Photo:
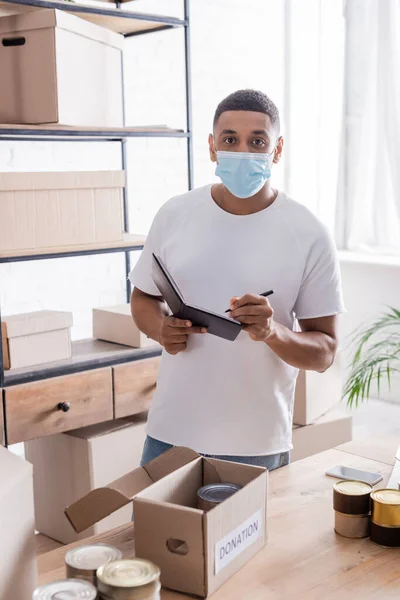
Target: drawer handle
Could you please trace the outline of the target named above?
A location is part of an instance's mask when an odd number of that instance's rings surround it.
[[[61,402],[57,404],[57,409],[62,411],[66,413],[67,412],[69,411],[71,406],[69,402]]]

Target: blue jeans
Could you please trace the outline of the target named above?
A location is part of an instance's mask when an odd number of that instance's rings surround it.
[[[290,456],[290,451],[276,454],[260,456],[227,456],[221,455],[217,456],[213,455],[203,454],[204,457],[213,458],[234,462],[264,467],[271,471],[289,464]],[[171,444],[165,443],[147,436],[144,446],[141,462],[141,466],[142,466],[154,459],[168,450],[173,447]]]

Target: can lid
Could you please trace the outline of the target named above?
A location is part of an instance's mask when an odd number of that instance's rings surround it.
[[[55,581],[37,588],[33,593],[32,600],[96,600],[97,596],[97,589],[89,582],[77,579],[69,579],[65,580]]]
[[[388,488],[386,489],[382,489],[374,491],[371,496],[374,501],[379,503],[384,504],[395,506],[400,506],[400,490],[392,489]]]
[[[220,483],[216,484],[210,484],[202,487],[198,490],[197,494],[200,499],[215,503],[220,503],[228,498],[241,489],[240,485],[228,483]]]
[[[373,488],[370,484],[360,481],[348,481],[344,480],[335,483],[334,488],[337,492],[341,494],[355,496],[368,495],[372,492]]]
[[[97,570],[102,565],[111,561],[122,559],[122,553],[115,547],[104,544],[93,544],[78,547],[67,552],[65,558],[65,563],[71,567],[81,570]]]
[[[159,579],[160,575],[160,569],[155,565],[149,561],[138,559],[127,559],[125,560],[120,560],[105,564],[98,568],[97,573],[98,580],[107,585],[114,587],[120,587],[127,588],[145,586]]]

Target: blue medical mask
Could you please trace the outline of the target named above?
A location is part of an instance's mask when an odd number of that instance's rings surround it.
[[[270,178],[275,148],[270,154],[264,153],[233,152],[221,151],[217,151],[217,161],[216,174],[221,180],[224,186],[235,196],[239,198],[248,198],[253,196],[262,189],[266,181]]]

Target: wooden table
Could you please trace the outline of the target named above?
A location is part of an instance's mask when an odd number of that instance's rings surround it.
[[[215,600],[377,600],[400,599],[400,549],[386,549],[372,543],[369,539],[349,540],[336,535],[333,528],[332,487],[334,480],[323,475],[328,468],[338,464],[380,472],[384,477],[383,486],[390,474],[396,450],[400,440],[388,437],[362,442],[352,442],[295,463],[270,474],[269,511],[269,541],[267,546],[213,596]],[[65,553],[71,547],[81,545],[81,542],[55,550],[39,557],[39,570],[40,584],[65,577],[63,562]],[[121,549],[126,557],[134,556],[133,527],[128,525],[89,540],[107,542]],[[162,600],[182,600],[188,597],[165,589],[162,593]]]

